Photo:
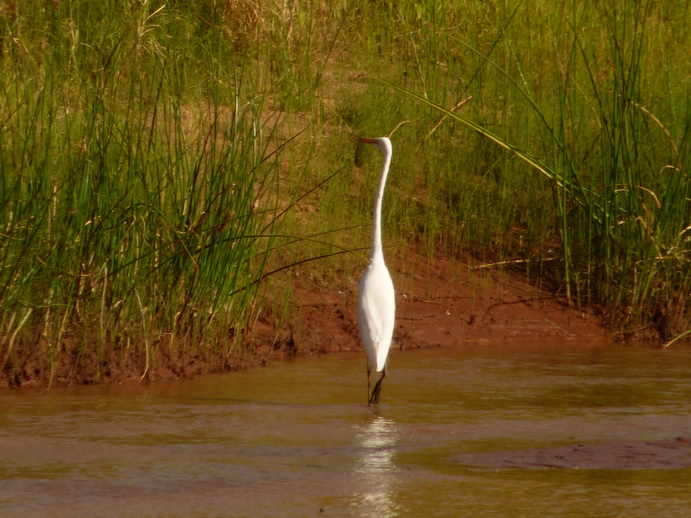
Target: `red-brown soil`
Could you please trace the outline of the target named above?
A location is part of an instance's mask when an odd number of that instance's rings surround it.
[[[393,347],[416,348],[513,341],[523,343],[545,338],[567,340],[604,341],[610,338],[597,311],[587,308],[576,309],[568,306],[564,298],[539,289],[527,282],[524,275],[508,273],[502,270],[469,265],[448,259],[429,261],[417,255],[409,255],[407,259],[394,261],[390,268],[397,292],[397,319]],[[293,297],[294,313],[280,339],[286,352],[309,354],[339,350],[356,350],[360,348],[355,311],[356,279],[344,286],[325,285],[315,290],[315,283],[297,278]],[[256,330],[258,342],[274,337],[274,329],[270,322],[260,322]]]

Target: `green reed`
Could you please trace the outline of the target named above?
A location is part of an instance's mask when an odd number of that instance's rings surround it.
[[[357,147],[355,137],[393,134],[394,160],[383,208],[386,253],[402,255],[411,243],[428,254],[470,255],[485,264],[516,265],[533,281],[566,294],[572,304],[595,303],[625,332],[651,327],[664,336],[688,328],[689,256],[689,184],[686,170],[689,135],[687,4],[673,0],[612,3],[433,1],[411,3],[307,0],[298,2],[114,2],[28,0],[19,4],[0,3],[0,131],[0,361],[11,384],[36,375],[98,381],[119,364],[136,366],[147,376],[161,365],[182,372],[195,357],[213,358],[220,367],[243,354],[244,334],[264,311],[284,315],[293,270],[306,263],[327,290],[353,288],[369,241],[370,211],[380,157]]]
[[[684,168],[688,152],[689,129],[688,78],[677,58],[688,65],[688,52],[674,40],[688,17],[688,6],[647,2],[616,2],[611,6],[557,4],[536,9],[518,2],[496,14],[489,41],[479,42],[452,36],[446,54],[458,53],[458,63],[464,55],[473,64],[456,100],[430,92],[429,80],[419,80],[420,86],[404,88],[390,81],[401,92],[473,131],[489,148],[476,148],[473,158],[484,160],[473,184],[468,184],[446,205],[449,210],[467,196],[474,197],[477,183],[493,174],[497,186],[479,187],[486,196],[501,196],[489,205],[495,212],[482,215],[501,224],[486,224],[500,241],[500,256],[525,260],[537,266],[549,260],[547,271],[540,267],[572,303],[601,303],[609,321],[625,333],[646,328],[664,337],[688,327],[689,255],[689,180]],[[453,103],[475,92],[487,105],[452,112]],[[524,179],[526,175],[542,177],[546,184]],[[467,213],[458,220],[467,223]],[[540,207],[529,200],[540,199]]]
[[[270,217],[259,201],[271,204],[269,192],[276,177],[280,150],[267,151],[276,123],[263,117],[265,96],[250,94],[253,78],[244,73],[230,47],[214,46],[221,40],[213,35],[189,42],[189,27],[179,26],[184,12],[138,5],[121,13],[116,5],[69,2],[59,8],[46,7],[43,29],[50,30],[47,41],[20,40],[3,54],[9,73],[2,78],[4,135],[2,150],[0,287],[3,365],[12,383],[20,383],[27,369],[48,370],[47,378],[78,371],[96,382],[118,362],[141,363],[145,375],[160,361],[175,366],[203,354],[226,357],[246,325],[271,238],[266,228]],[[28,20],[18,17],[6,30],[20,34]]]

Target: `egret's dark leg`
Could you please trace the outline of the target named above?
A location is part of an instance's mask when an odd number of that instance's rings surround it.
[[[382,376],[375,385],[368,403],[368,405],[374,405],[378,404],[380,395],[381,388],[381,384],[386,375],[386,368],[384,368],[382,372]]]
[[[370,391],[370,387],[371,371],[369,366],[369,362],[368,361],[367,368],[367,389],[368,407],[369,405]]]

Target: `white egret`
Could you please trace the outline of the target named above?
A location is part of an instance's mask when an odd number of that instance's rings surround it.
[[[387,359],[394,329],[395,311],[395,296],[393,282],[384,261],[381,233],[381,221],[382,201],[392,155],[392,146],[388,137],[381,138],[361,138],[359,142],[375,145],[383,153],[383,167],[377,187],[373,213],[372,236],[372,244],[368,266],[361,278],[359,288],[357,310],[360,333],[367,355],[368,405],[378,404],[382,382],[386,374]],[[370,394],[370,376],[372,371],[383,373]]]

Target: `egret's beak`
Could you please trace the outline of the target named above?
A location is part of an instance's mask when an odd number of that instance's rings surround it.
[[[359,138],[359,142],[362,143],[375,144],[377,143],[376,139],[370,138]]]

